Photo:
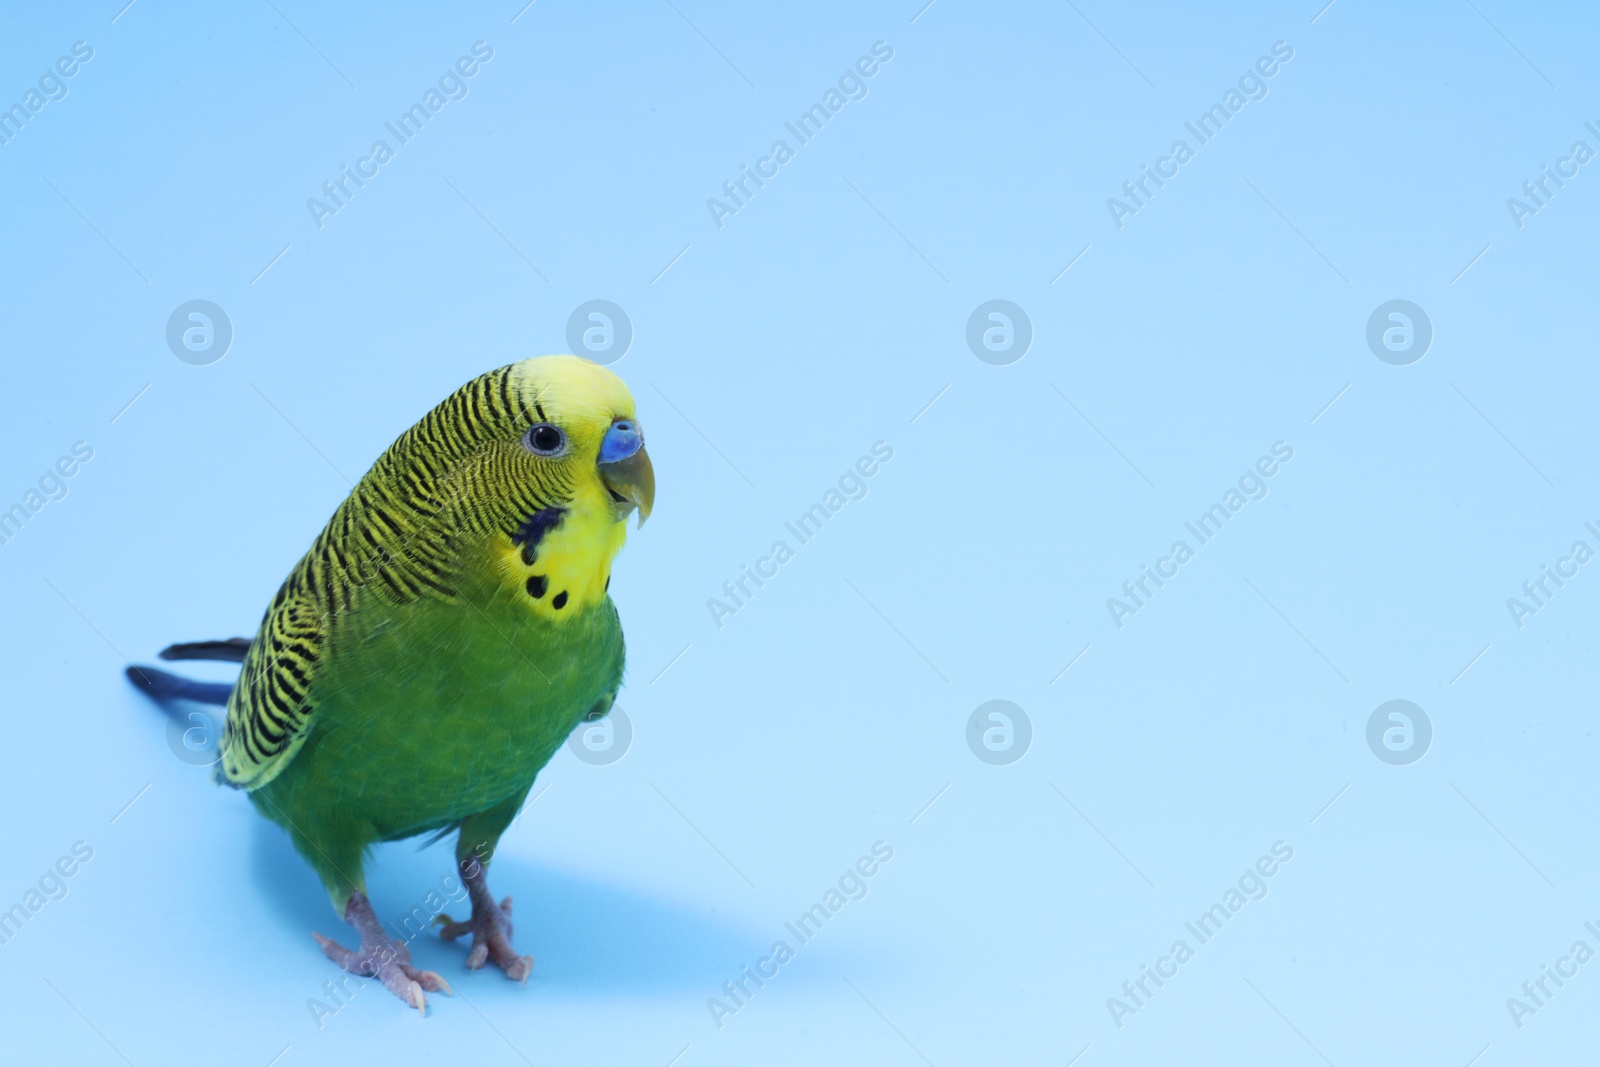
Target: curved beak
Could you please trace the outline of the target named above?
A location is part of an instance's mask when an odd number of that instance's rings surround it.
[[[618,420],[612,424],[603,441],[597,465],[597,469],[611,497],[616,521],[623,522],[637,507],[641,529],[651,512],[655,493],[655,482],[653,468],[637,424],[634,420]]]

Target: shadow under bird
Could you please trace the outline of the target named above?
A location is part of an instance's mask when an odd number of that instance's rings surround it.
[[[641,527],[654,505],[654,476],[628,387],[611,371],[576,356],[534,357],[482,375],[459,389],[394,442],[350,493],[274,597],[254,637],[173,645],[161,658],[225,660],[242,664],[235,685],[196,682],[148,667],[129,667],[133,683],[161,702],[184,699],[227,705],[218,772],[224,783],[245,790],[259,811],[288,832],[296,848],[321,878],[339,915],[359,932],[360,947],[352,951],[320,933],[313,934],[329,959],[354,974],[378,977],[402,1001],[424,1011],[426,991],[450,991],[442,976],[413,966],[406,945],[386,935],[366,894],[362,861],[371,845],[427,833],[457,833],[456,860],[473,910],[465,922],[439,916],[444,939],[470,934],[469,969],[492,961],[512,979],[526,981],[534,961],[512,947],[511,897],[497,903],[486,883],[491,856],[543,767],[580,722],[607,715],[623,678],[624,646],[620,620],[608,593],[612,563],[625,541],[627,517],[637,509]]]

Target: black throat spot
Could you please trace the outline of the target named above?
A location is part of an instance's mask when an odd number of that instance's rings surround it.
[[[511,539],[513,543],[521,546],[524,561],[531,565],[534,559],[537,548],[546,533],[560,524],[566,513],[566,509],[557,507],[546,507],[529,515],[516,530],[511,533]]]

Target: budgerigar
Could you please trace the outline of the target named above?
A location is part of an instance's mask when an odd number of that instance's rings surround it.
[[[377,977],[405,1003],[424,1010],[425,991],[449,990],[439,974],[414,967],[405,945],[386,936],[365,891],[362,859],[371,845],[424,833],[457,831],[456,860],[473,909],[467,921],[444,921],[442,937],[473,936],[467,967],[491,960],[513,979],[526,980],[534,961],[512,948],[511,897],[497,904],[485,881],[491,858],[539,772],[578,724],[607,714],[621,684],[625,650],[619,616],[608,594],[612,562],[625,541],[626,519],[637,508],[641,526],[653,507],[654,476],[630,391],[612,371],[574,356],[545,356],[486,373],[463,386],[397,440],[357,484],[274,597],[254,638],[176,645],[161,654],[168,659],[222,659],[243,663],[233,687],[207,686],[145,667],[129,668],[134,681],[159,698],[227,699],[219,776],[248,794],[261,813],[283,827],[326,886],[337,912],[360,933],[355,952],[314,933],[326,956],[350,972]]]

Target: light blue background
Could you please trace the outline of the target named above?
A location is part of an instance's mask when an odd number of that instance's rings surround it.
[[[1590,963],[1519,1030],[1505,1004],[1600,919],[1594,836],[1596,563],[1518,629],[1505,603],[1597,522],[1594,251],[1599,173],[1591,163],[1519,230],[1505,203],[1599,121],[1592,10],[1475,0],[1406,9],[1355,0],[1269,5],[842,4],[771,9],[683,0],[590,9],[558,1],[336,10],[295,0],[211,6],[119,1],[8,13],[0,45],[0,102],[13,102],[78,39],[96,55],[0,152],[4,505],[80,439],[95,456],[0,552],[5,707],[0,907],[81,839],[95,855],[0,953],[7,1062],[267,1065],[365,1061],[521,1063],[1008,1063],[1553,1064],[1594,1046],[1600,962]],[[658,512],[622,555],[612,590],[628,629],[631,750],[609,767],[558,754],[502,848],[492,885],[517,900],[518,944],[539,962],[522,990],[429,936],[414,951],[457,986],[419,1018],[374,985],[318,1028],[306,1003],[333,974],[309,931],[352,938],[281,834],[167,748],[160,716],[121,677],[170,641],[244,634],[357,476],[396,435],[465,379],[515,359],[564,349],[568,313],[594,297],[626,308],[636,340],[616,369],[633,387],[659,477]],[[338,215],[315,227],[304,204],[479,39],[495,57]],[[880,839],[895,857],[759,995],[718,1029],[705,1004]],[[1121,230],[1104,204],[1279,40],[1295,58]],[[895,457],[737,616],[713,625],[707,602],[880,439]],[[704,204],[880,39],[895,57],[721,230]],[[1278,440],[1295,458],[1121,630],[1105,605]],[[1295,858],[1120,1030],[1106,1005],[1278,840]],[[382,848],[368,870],[380,915],[397,919],[449,870],[448,845]],[[1434,724],[1431,750],[1409,767],[1380,763],[1364,741],[1372,709],[1396,697],[1418,702]],[[196,297],[225,307],[236,337],[214,366],[180,363],[163,340],[171,310]],[[965,347],[967,314],[995,297],[1024,307],[1036,336],[1019,363],[991,367]],[[1014,700],[1032,720],[1032,748],[1011,766],[985,765],[966,748],[966,718],[989,699]],[[1420,363],[1390,367],[1365,346],[1368,314],[1395,297],[1422,305],[1436,334]]]

